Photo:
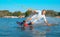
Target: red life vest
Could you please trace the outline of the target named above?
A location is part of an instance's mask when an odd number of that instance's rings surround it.
[[[26,23],[23,24],[25,25],[23,26],[28,27],[28,24]]]

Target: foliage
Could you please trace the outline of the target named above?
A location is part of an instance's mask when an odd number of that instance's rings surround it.
[[[25,13],[25,15],[26,17],[30,15],[32,12],[32,11],[27,10]]]
[[[52,10],[47,10],[46,13],[47,16],[56,16],[57,14],[57,12]]]
[[[0,10],[0,17],[7,16],[16,16],[25,15],[26,17],[30,15],[32,12],[28,10],[24,13],[23,13],[20,11],[10,12],[7,10]],[[47,10],[46,13],[47,11],[46,16],[54,16],[52,17],[56,16],[60,16],[60,12],[57,12],[53,10]]]
[[[19,16],[23,14],[19,11],[17,11],[12,13],[14,17],[15,16]]]

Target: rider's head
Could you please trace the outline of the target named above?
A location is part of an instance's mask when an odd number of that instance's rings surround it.
[[[46,10],[42,10],[42,15],[45,15],[46,14]]]

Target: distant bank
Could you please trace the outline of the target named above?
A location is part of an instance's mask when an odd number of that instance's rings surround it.
[[[56,16],[56,18],[60,18],[60,16]]]
[[[3,16],[3,18],[24,18],[26,16]]]

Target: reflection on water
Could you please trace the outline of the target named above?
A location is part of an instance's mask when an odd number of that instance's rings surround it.
[[[18,29],[17,27],[18,31],[21,32],[25,32],[21,34],[23,35],[21,36],[28,37],[46,37],[46,32],[47,31],[41,32],[37,30],[32,29],[34,30],[20,30],[21,28]]]
[[[49,17],[48,19],[49,23],[58,23],[57,25],[49,26],[45,26],[41,24],[42,25],[39,25],[33,26],[33,30],[25,29],[27,30],[25,30],[20,27],[18,27],[20,26],[16,24],[16,21],[21,21],[26,19],[24,18],[22,19],[18,18],[14,19],[10,18],[6,19],[8,18],[0,18],[0,37],[60,37],[60,18],[51,18]],[[51,21],[52,21],[53,22],[51,22]]]
[[[46,32],[35,31],[34,33],[33,31],[33,37],[46,37]]]

